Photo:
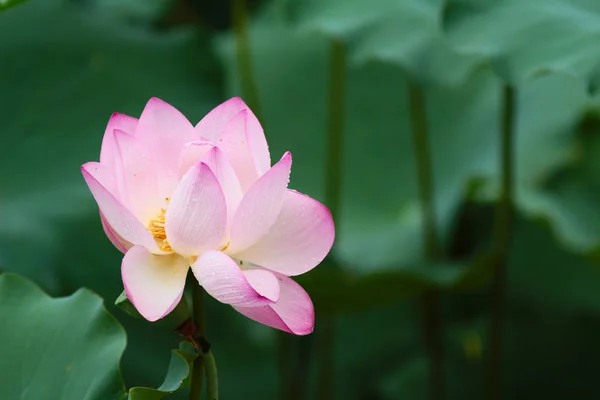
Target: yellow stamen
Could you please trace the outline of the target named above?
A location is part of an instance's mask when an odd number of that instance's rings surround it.
[[[160,214],[159,212],[156,217],[151,220],[148,225],[148,230],[153,236],[157,241],[159,248],[164,251],[173,251],[168,241],[166,236],[165,225],[165,218],[166,208],[161,208]],[[166,202],[168,203],[170,199],[166,198]]]

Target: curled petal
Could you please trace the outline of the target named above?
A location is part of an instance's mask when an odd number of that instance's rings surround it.
[[[113,168],[115,165],[120,163],[120,156],[116,141],[113,134],[114,130],[119,130],[130,134],[134,134],[138,119],[119,113],[114,113],[109,120],[104,135],[101,148],[100,159],[100,163]]]
[[[275,274],[279,282],[280,290],[279,300],[275,303],[254,307],[248,307],[233,305],[236,310],[247,317],[265,325],[284,331],[298,335],[306,335],[312,332],[314,327],[314,308],[311,299],[301,286],[291,279],[281,274]]]
[[[268,300],[275,302],[279,299],[280,291],[280,287],[277,279],[272,272],[261,268],[246,269],[242,271],[246,279],[250,285],[255,291]]]
[[[216,247],[224,236],[227,218],[227,212],[224,194],[215,175],[205,163],[199,162],[186,173],[175,190],[171,199],[165,215],[165,229],[167,238],[172,248],[178,253],[185,256],[191,256],[198,255],[204,250]]]
[[[118,250],[124,254],[126,253],[128,249],[132,247],[132,244],[128,242],[118,235],[114,230],[108,223],[102,213],[100,212],[101,223],[104,231],[106,235],[111,242]]]
[[[279,283],[273,273],[265,270],[260,272],[242,271],[237,263],[227,255],[217,250],[210,250],[203,253],[191,266],[193,273],[198,281],[211,296],[222,303],[243,306],[253,306],[271,303],[279,299]]]
[[[303,194],[287,189],[281,210],[276,220],[267,233],[263,236],[253,245],[240,253],[236,253],[235,257],[289,276],[298,275],[309,271],[321,262],[329,252],[333,244],[335,235],[334,224],[329,210],[321,203]]]
[[[292,161],[291,154],[287,151],[282,159],[254,183],[241,200],[231,224],[229,254],[234,254],[246,249],[258,241],[272,226],[280,212],[289,179]]]
[[[164,317],[180,302],[183,293],[188,267],[187,260],[175,254],[165,255],[154,255],[141,246],[134,246],[125,254],[122,264],[122,277],[125,290],[128,298],[144,318],[150,321],[155,321]]]
[[[82,174],[99,207],[100,211],[103,215],[106,222],[114,231],[117,234],[126,241],[136,245],[141,245],[154,252],[160,251],[153,238],[145,227],[130,210],[127,209],[102,183],[99,179],[102,179],[100,164],[96,163],[87,163],[82,166]]]

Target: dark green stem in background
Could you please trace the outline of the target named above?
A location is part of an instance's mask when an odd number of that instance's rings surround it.
[[[338,222],[341,198],[342,165],[343,143],[343,130],[345,99],[345,68],[346,64],[344,43],[335,39],[332,43],[330,65],[329,82],[330,80],[328,114],[329,114],[328,125],[327,157],[325,189],[325,197],[326,203],[331,212],[334,222]]]
[[[508,254],[510,241],[513,212],[513,183],[514,171],[513,158],[515,111],[515,91],[510,85],[504,85],[502,99],[501,156],[501,192],[496,210],[492,240],[493,252],[493,277],[491,289],[491,311],[489,351],[490,356],[489,381],[489,398],[493,400],[501,400],[502,380],[502,363],[504,306],[506,291],[506,274]]]
[[[204,338],[205,333],[204,298],[204,290],[199,284],[192,284],[192,302],[193,322],[196,328],[197,334]],[[193,364],[191,380],[190,400],[201,400],[204,375],[204,365],[202,357],[197,357]]]
[[[292,400],[305,400],[308,387],[308,382],[310,370],[312,353],[314,341],[312,336],[298,337],[288,333],[280,332],[278,338],[278,346],[279,366],[280,390],[279,399]]]
[[[199,285],[193,283],[192,290],[193,323],[195,328],[193,336],[200,353],[194,362],[192,370],[190,396],[190,400],[201,400],[204,374],[206,372],[207,384],[207,400],[218,400],[218,380],[215,360],[208,342],[205,337],[204,293],[204,289]]]
[[[279,399],[287,399],[291,393],[291,381],[293,372],[292,367],[292,361],[294,358],[294,345],[293,338],[285,332],[277,332],[277,359],[278,379]]]
[[[412,139],[416,161],[419,197],[421,209],[424,253],[427,259],[431,260],[436,259],[439,255],[435,213],[432,167],[424,94],[422,88],[414,82],[409,82],[409,102]],[[422,295],[420,302],[420,309],[423,341],[427,349],[430,364],[429,373],[429,399],[434,400],[440,400],[444,398],[445,384],[443,360],[443,329],[439,303],[439,293],[435,291],[429,291]]]
[[[335,317],[330,315],[320,317],[316,335],[317,367],[317,387],[316,385],[317,394],[316,399],[321,400],[329,400],[334,398],[335,360]]]
[[[328,109],[329,117],[325,190],[325,196],[326,204],[330,209],[335,224],[339,221],[339,211],[341,200],[342,165],[343,143],[343,129],[345,102],[346,60],[345,46],[340,40],[332,40],[329,80],[329,104]],[[323,316],[319,322],[317,333],[318,376],[317,381],[317,399],[328,400],[335,398],[333,385],[335,374],[335,329],[336,323],[334,316]]]
[[[236,52],[236,57],[241,88],[243,97],[259,120],[263,121],[261,119],[263,115],[259,99],[257,87],[253,72],[248,31],[248,16],[246,0],[232,0],[232,18],[235,36]]]
[[[293,337],[295,346],[294,350],[296,355],[295,359],[297,360],[293,375],[291,378],[288,395],[282,399],[291,400],[305,400],[308,386],[308,378],[310,370],[313,343],[314,341],[312,336],[307,336],[305,337]]]
[[[422,218],[422,228],[424,248],[426,257],[430,258],[434,258],[438,257],[437,234],[434,201],[434,195],[432,165],[424,95],[422,88],[417,84],[409,82],[409,96],[410,118],[411,130],[416,162],[418,181],[418,187]]]

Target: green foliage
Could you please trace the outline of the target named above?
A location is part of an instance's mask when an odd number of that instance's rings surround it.
[[[189,378],[194,360],[198,357],[191,343],[182,342],[179,349],[172,351],[171,358],[168,371],[164,381],[159,388],[155,389],[142,387],[135,387],[129,390],[129,400],[159,400],[181,388],[183,386],[189,384]]]
[[[37,399],[42,398],[83,399],[122,399],[127,398],[118,365],[126,343],[125,331],[119,324],[102,306],[102,298],[82,288],[69,297],[53,299],[49,297],[31,282],[15,274],[5,273],[0,276],[0,316],[8,328],[0,331],[0,350],[3,354],[0,365],[4,377],[0,383],[0,393],[7,398]],[[129,390],[129,400],[151,400],[160,399],[188,384],[189,375],[197,353],[190,343],[182,342],[178,350],[172,350],[169,368],[163,383],[156,389],[144,387],[135,387]]]
[[[597,75],[600,58],[599,36],[600,6],[594,0],[534,0],[525,2],[518,0],[489,1],[483,0],[407,0],[403,1],[377,0],[371,2],[330,0],[309,0],[294,8],[291,14],[301,30],[316,31],[332,37],[342,37],[349,43],[352,59],[360,64],[373,59],[400,65],[414,78],[426,84],[456,85],[462,83],[478,69],[490,66],[506,81],[519,84],[528,79],[547,74],[565,74],[591,82]]]
[[[458,0],[452,1],[447,5],[445,22],[449,41],[463,53],[478,56],[489,62],[497,73],[509,82],[517,84],[536,76],[548,74],[566,74],[588,81],[596,74],[600,57],[600,32],[598,28],[600,21],[600,4],[592,0],[543,0],[521,1],[517,0],[489,1],[476,0],[472,1]]]
[[[27,0],[0,0],[0,12],[1,12],[22,2]]]
[[[535,199],[535,205],[547,222],[553,227],[555,233],[563,243],[580,252],[589,253],[596,253],[600,242],[600,233],[597,209],[599,189],[600,167],[597,160],[600,155],[600,139],[598,127],[598,109],[596,103],[588,113],[584,115],[575,131],[575,139],[571,145],[571,160],[565,168],[553,172],[547,176],[543,190]]]
[[[327,0],[325,1],[309,1],[304,8],[297,12],[298,25],[301,30],[320,32],[330,37],[342,37],[348,42],[350,57],[354,63],[361,64],[371,61],[381,61],[400,66],[413,79],[425,84],[456,85],[464,82],[479,68],[484,64],[482,57],[462,52],[450,43],[443,32],[440,18],[444,2],[437,0],[413,0],[401,1],[379,0],[370,2]]]
[[[126,344],[125,330],[102,307],[102,298],[82,288],[69,297],[52,299],[31,282],[14,274],[0,274],[0,318],[3,322],[3,328],[0,332],[0,368],[3,377],[0,381],[0,393],[6,399],[37,399],[46,398],[77,399],[122,399],[126,397],[119,371],[119,361]]]

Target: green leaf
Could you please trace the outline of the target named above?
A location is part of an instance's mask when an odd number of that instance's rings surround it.
[[[292,10],[292,18],[301,30],[316,31],[332,37],[350,37],[358,33],[367,26],[375,23],[385,16],[400,10],[407,11],[420,5],[410,2],[400,2],[393,0],[377,0],[369,3],[359,0],[326,0],[322,1],[310,0],[297,5],[295,10]],[[422,4],[422,8],[430,7],[430,4]]]
[[[9,8],[14,6],[27,0],[0,0],[0,12],[4,11]]]
[[[0,384],[0,391],[3,397],[13,399],[98,399],[124,399],[126,395],[120,376],[119,361],[126,345],[125,331],[103,307],[101,298],[87,290],[82,289],[65,298],[50,298],[31,282],[17,275],[7,273],[0,275],[0,318],[3,322],[3,327],[0,331],[0,369],[4,372]]]
[[[82,288],[70,297],[51,299],[32,283],[17,275],[6,273],[0,276],[0,318],[11,328],[0,331],[0,351],[3,355],[0,365],[6,377],[0,383],[0,392],[10,398],[36,399],[40,398],[83,399],[123,399],[127,396],[120,376],[119,362],[126,343],[125,331],[102,306],[102,300],[96,295]],[[133,400],[160,399],[186,385],[192,364],[197,355],[191,343],[182,342],[178,350],[172,350],[169,368],[163,383],[156,389],[137,387],[130,389],[129,398]],[[7,375],[8,371],[15,371],[13,376]],[[22,368],[8,367],[21,364]]]
[[[518,88],[516,119],[516,159],[515,163],[516,175],[515,201],[518,208],[526,215],[537,218],[545,218],[553,226],[562,242],[577,251],[586,251],[597,245],[600,239],[597,234],[591,234],[595,229],[586,218],[594,218],[593,213],[589,213],[593,205],[585,203],[579,195],[571,191],[553,188],[556,184],[552,178],[564,168],[571,168],[583,159],[576,127],[594,104],[594,100],[587,97],[584,83],[573,77],[555,75],[544,77],[525,83]],[[475,197],[481,200],[492,201],[498,197],[500,181],[497,175],[484,182],[475,193]],[[580,186],[576,179],[566,184]],[[574,214],[587,213],[574,218]]]
[[[167,395],[176,391],[182,387],[189,385],[189,378],[194,360],[197,358],[198,354],[189,342],[182,342],[178,350],[172,350],[170,363],[168,371],[164,381],[157,389],[142,387],[135,387],[129,390],[129,400],[158,400],[163,398]]]
[[[580,253],[596,253],[600,245],[600,219],[597,211],[600,200],[599,194],[600,166],[597,160],[600,156],[600,135],[598,106],[590,102],[588,112],[578,116],[574,120],[569,132],[560,139],[566,152],[565,165],[561,168],[551,169],[535,178],[535,185],[518,187],[518,199],[522,208],[528,215],[545,221],[550,226],[561,245],[565,245],[572,251]],[[540,158],[541,154],[537,155],[532,150],[531,159]],[[540,143],[540,147],[543,151],[544,144]]]
[[[351,60],[359,64],[371,61],[380,61],[389,62],[402,67],[414,79],[426,84],[457,85],[467,80],[472,73],[484,63],[483,57],[458,51],[446,38],[443,32],[440,17],[445,2],[440,0],[413,0],[401,1],[379,0],[367,2],[361,1],[320,0],[308,2],[297,14],[300,31],[315,31],[331,37],[342,37],[348,46]]]
[[[590,80],[594,75],[600,61],[600,3],[593,0],[514,0],[496,1],[474,0],[456,0],[450,2],[446,10],[445,25],[449,40],[463,53],[481,57],[491,63],[495,71],[507,81],[516,84],[533,77],[553,73],[558,73],[578,77],[583,80]]]

